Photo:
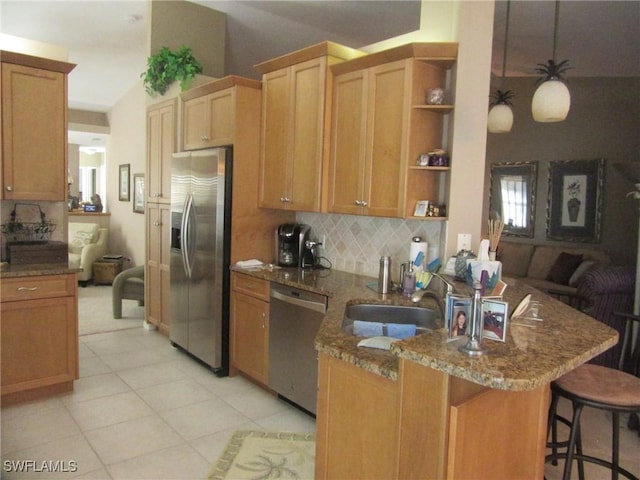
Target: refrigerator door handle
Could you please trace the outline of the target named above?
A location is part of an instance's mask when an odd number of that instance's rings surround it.
[[[189,244],[189,220],[191,213],[192,198],[190,194],[185,198],[185,202],[183,211],[184,213],[182,218],[181,227],[182,234],[181,237],[181,251],[184,269],[187,278],[191,278],[191,267],[188,248]]]

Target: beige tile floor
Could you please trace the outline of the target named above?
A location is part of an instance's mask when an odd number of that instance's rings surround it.
[[[157,332],[137,328],[107,333],[80,336],[80,377],[73,392],[38,401],[3,408],[1,412],[2,479],[33,478],[134,479],[204,479],[236,429],[249,429],[304,432],[315,432],[315,422],[312,417],[267,393],[241,377],[220,378],[181,352],[171,347],[167,339]],[[41,471],[43,461],[61,461],[60,465],[70,471],[77,464],[77,471],[61,474],[8,471],[9,461],[33,460]]]
[[[1,408],[1,461],[0,478],[9,480],[21,478],[148,479],[204,479],[236,429],[258,429],[280,431],[315,432],[315,423],[313,418],[270,395],[241,377],[220,378],[170,345],[165,336],[138,327],[131,329],[80,336],[80,379],[75,382],[74,392],[38,401]],[[610,455],[610,415],[593,409],[585,409],[583,414],[584,448],[587,454]],[[640,477],[640,436],[624,427],[621,431],[621,464]],[[34,460],[42,471],[42,461],[61,461],[60,465],[70,470],[72,460],[78,471],[61,474],[8,471],[7,466],[18,460]],[[95,307],[100,296],[110,300],[110,288],[100,286],[103,292],[91,291],[81,289],[81,297]],[[610,479],[610,474],[600,467],[587,464],[587,480]],[[562,467],[547,465],[545,475],[548,480],[561,479]],[[98,330],[113,320],[106,312]],[[558,409],[569,416],[569,405],[563,401]],[[111,305],[108,301],[101,309],[108,313]],[[572,478],[578,478],[575,467]]]

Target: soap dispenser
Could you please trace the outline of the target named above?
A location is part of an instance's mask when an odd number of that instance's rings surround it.
[[[403,295],[409,297],[415,292],[415,286],[416,280],[414,268],[413,261],[410,261],[408,270],[405,272],[404,277],[402,281],[403,291]]]

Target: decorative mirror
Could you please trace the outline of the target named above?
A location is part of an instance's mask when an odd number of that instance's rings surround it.
[[[509,236],[533,237],[534,231],[535,199],[537,172],[537,162],[516,162],[512,163],[497,163],[491,165],[490,218],[499,216],[504,222],[503,234]]]

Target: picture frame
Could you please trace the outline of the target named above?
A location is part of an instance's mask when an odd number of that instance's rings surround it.
[[[119,201],[130,201],[130,164],[120,164],[119,167]]]
[[[145,191],[145,183],[144,174],[133,174],[133,212],[138,213],[144,213]]]
[[[456,295],[447,294],[447,297],[445,317],[446,317],[446,325],[449,338],[456,338],[468,335],[470,329],[472,298]]]
[[[547,222],[547,238],[554,240],[595,243],[600,241],[601,220],[605,159],[600,159],[584,160],[552,161],[549,166],[548,187]]]
[[[504,222],[503,235],[517,237],[534,237],[536,194],[538,169],[537,162],[508,162],[491,164],[490,197],[490,214],[497,214]]]
[[[428,211],[429,205],[429,201],[425,200],[420,200],[415,203],[417,204],[416,205],[414,211],[413,216],[420,217],[426,217]]]
[[[505,342],[506,338],[508,318],[508,303],[490,298],[483,298],[481,301],[482,305],[483,329],[482,334],[483,338]]]

